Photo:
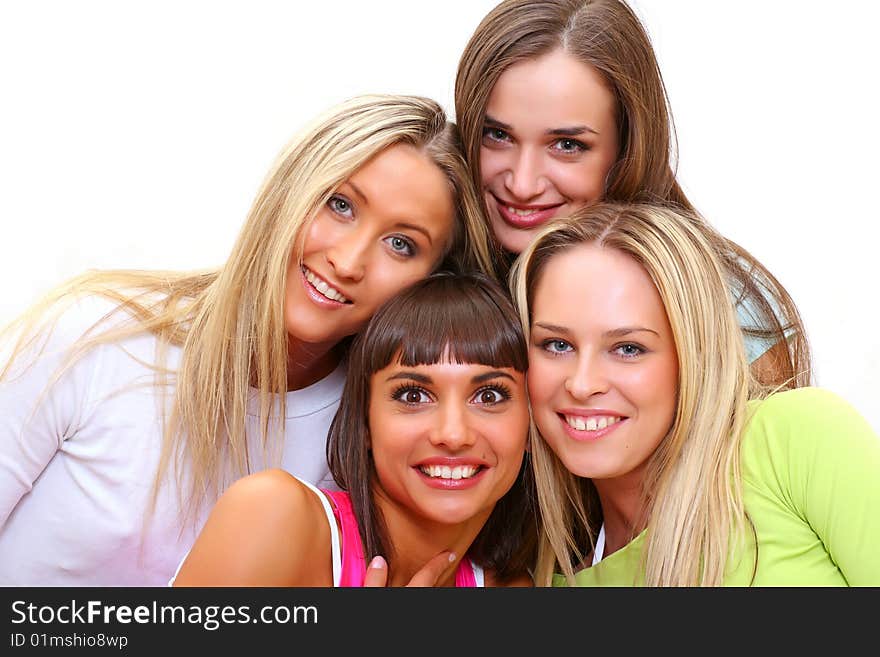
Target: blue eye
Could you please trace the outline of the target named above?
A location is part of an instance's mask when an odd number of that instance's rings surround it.
[[[645,349],[639,345],[632,343],[626,343],[615,346],[613,350],[615,352],[624,358],[634,358],[645,353]]]
[[[541,346],[544,350],[553,354],[560,354],[573,351],[573,347],[566,341],[559,339],[549,339],[541,342]]]
[[[350,201],[345,197],[335,193],[327,202],[327,206],[335,213],[347,217],[353,216],[353,207]]]
[[[389,246],[392,251],[396,254],[408,257],[412,257],[416,254],[417,250],[415,243],[408,238],[398,235],[393,235],[385,238],[385,241]]]

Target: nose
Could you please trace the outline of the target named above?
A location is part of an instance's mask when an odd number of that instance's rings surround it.
[[[521,147],[517,156],[513,161],[505,179],[505,186],[514,198],[511,200],[527,201],[540,195],[545,191],[546,179],[543,174],[540,155],[534,148]]]
[[[574,399],[581,401],[587,401],[592,395],[607,393],[610,387],[609,379],[600,356],[582,351],[573,368],[568,374],[565,381],[565,388]]]
[[[471,446],[475,443],[476,433],[470,422],[467,409],[458,403],[446,403],[439,410],[436,423],[431,434],[431,443],[436,446],[443,446],[452,451],[458,451]]]
[[[371,240],[367,232],[356,227],[352,227],[347,233],[338,236],[333,245],[325,250],[325,258],[337,277],[355,282],[362,280],[365,274],[367,256]]]

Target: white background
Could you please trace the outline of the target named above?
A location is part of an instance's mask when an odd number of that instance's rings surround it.
[[[436,98],[452,113],[454,74],[461,49],[494,0],[431,2],[399,1],[247,2],[0,0],[0,323],[6,322],[52,285],[87,268],[192,269],[219,265],[224,261],[265,172],[287,139],[315,113],[353,94],[368,92],[416,93]],[[816,382],[848,398],[880,432],[880,323],[877,237],[880,140],[878,10],[868,2],[637,0],[633,3],[653,39],[670,96],[680,143],[680,178],[688,194],[710,221],[761,259],[789,289],[802,311],[814,351]]]

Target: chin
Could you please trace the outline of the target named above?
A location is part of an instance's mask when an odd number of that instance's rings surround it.
[[[505,224],[502,231],[496,231],[496,235],[499,243],[505,251],[518,255],[524,251],[532,242],[537,233],[542,227],[542,226],[525,230],[512,228]]]

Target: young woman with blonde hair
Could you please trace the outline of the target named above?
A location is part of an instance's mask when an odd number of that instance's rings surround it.
[[[515,297],[530,346],[528,382],[534,428],[531,446],[544,533],[535,578],[537,585],[839,585],[880,585],[880,514],[880,438],[849,404],[829,391],[808,387],[774,393],[751,378],[723,264],[714,248],[712,230],[678,207],[643,204],[596,204],[544,228],[513,267]]]
[[[341,394],[348,337],[360,330],[384,300],[443,265],[488,269],[489,259],[486,233],[466,171],[455,129],[434,100],[407,96],[363,96],[341,104],[320,117],[281,153],[260,189],[228,260],[216,270],[201,272],[91,271],[57,289],[5,331],[0,376],[0,583],[38,585],[165,585],[217,497],[235,479],[275,464],[312,483],[333,486],[325,455],[326,435]]]
[[[674,128],[664,83],[648,34],[633,10],[622,0],[506,0],[497,5],[479,24],[460,58],[455,87],[455,110],[474,184],[483,193],[485,214],[500,248],[497,268],[503,277],[516,254],[522,251],[546,222],[598,201],[674,203],[684,209],[694,222],[703,222],[676,180]],[[723,262],[726,277],[737,307],[753,372],[764,383],[789,387],[809,384],[811,377],[810,352],[800,314],[786,290],[764,266],[738,245],[713,232],[713,247]]]

